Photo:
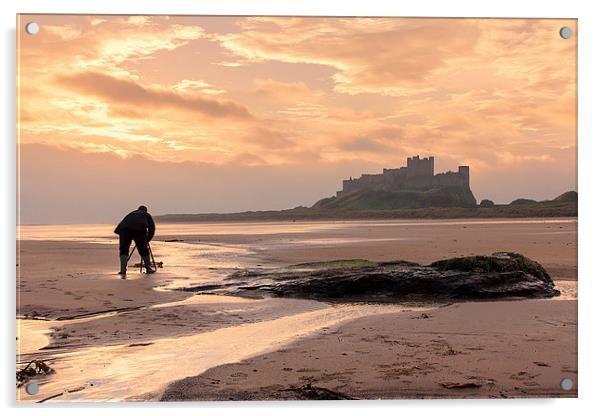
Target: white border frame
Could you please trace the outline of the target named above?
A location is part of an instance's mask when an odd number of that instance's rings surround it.
[[[15,243],[16,193],[15,120],[15,13],[152,14],[312,15],[458,17],[516,17],[579,18],[579,144],[578,148],[579,220],[579,379],[579,399],[460,400],[359,402],[347,403],[294,402],[264,403],[196,403],[176,405],[178,414],[199,414],[198,407],[212,413],[277,414],[304,414],[310,411],[328,412],[337,411],[352,415],[374,410],[387,413],[454,414],[505,414],[518,411],[545,412],[549,415],[585,412],[599,402],[600,342],[597,302],[601,287],[597,261],[602,233],[599,209],[602,205],[598,171],[602,136],[600,125],[600,93],[602,26],[595,1],[562,1],[528,2],[524,0],[486,1],[456,0],[419,0],[400,2],[381,0],[226,0],[207,2],[188,0],[168,0],[161,2],[126,0],[83,1],[53,0],[22,0],[17,4],[9,0],[1,2],[3,31],[1,77],[4,95],[1,102],[4,133],[2,140],[2,193],[5,197],[0,218],[2,226],[0,261],[6,272],[2,274],[4,287],[2,334],[9,334],[2,343],[2,394],[4,406],[11,407],[10,413],[17,412],[11,374],[14,370]],[[105,414],[109,405],[70,405],[68,410],[50,404],[42,409],[22,409],[50,414],[80,413]],[[163,403],[123,404],[111,407],[110,412],[125,413],[164,414],[167,408]]]

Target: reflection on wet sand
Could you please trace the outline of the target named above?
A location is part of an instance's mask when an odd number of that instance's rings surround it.
[[[18,400],[29,401],[38,401],[65,391],[84,388],[73,393],[61,395],[53,400],[108,401],[147,399],[153,398],[144,395],[149,392],[159,392],[168,382],[202,373],[206,369],[222,364],[234,362],[262,353],[272,351],[301,337],[335,326],[352,319],[370,315],[405,310],[400,306],[366,305],[348,305],[325,308],[272,320],[220,329],[195,335],[154,340],[154,342],[102,347],[94,347],[72,352],[58,354],[52,363],[57,375],[40,382],[40,398],[19,394]],[[34,329],[28,325],[23,328],[25,338],[29,329],[36,338],[45,326],[47,330],[57,322],[45,322]]]

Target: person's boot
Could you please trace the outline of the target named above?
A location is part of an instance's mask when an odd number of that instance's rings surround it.
[[[150,256],[144,256],[143,259],[146,270],[146,273],[149,274],[155,273],[156,271],[152,266],[150,258]]]
[[[120,268],[119,275],[123,276],[121,277],[124,278],[125,278],[127,270],[128,255],[121,255],[120,258]]]

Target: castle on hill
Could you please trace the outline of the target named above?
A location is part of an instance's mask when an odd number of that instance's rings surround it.
[[[458,187],[470,190],[469,181],[469,166],[459,166],[457,172],[434,173],[434,156],[430,156],[422,159],[418,156],[407,157],[407,166],[394,169],[383,169],[383,174],[363,174],[358,178],[350,178],[347,180],[343,180],[343,189],[337,192],[337,197],[359,189],[392,191],[407,190],[424,190],[451,186]]]

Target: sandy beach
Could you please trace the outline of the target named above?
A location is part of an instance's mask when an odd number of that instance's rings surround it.
[[[562,392],[558,382],[565,377],[575,378],[577,373],[576,322],[577,305],[575,301],[528,301],[506,302],[460,303],[424,313],[405,312],[361,318],[274,352],[237,363],[213,368],[200,376],[188,378],[172,384],[162,396],[160,400],[259,400],[304,399],[303,393],[294,390],[308,384],[359,399],[434,398],[459,397],[466,398],[545,397],[560,396],[575,397],[576,392]]]
[[[18,401],[211,400],[276,399],[307,399],[306,384],[354,398],[509,397],[577,396],[576,280],[577,260],[577,219],[525,220],[389,221],[235,224],[159,224],[153,251],[166,266],[150,278],[131,268],[126,280],[118,279],[116,245],[109,226],[77,226],[25,227],[21,230],[17,305],[18,367],[35,358],[49,363],[56,373],[39,379],[40,393],[32,397],[17,389]],[[372,260],[411,260],[422,264],[459,255],[488,254],[499,251],[517,251],[543,264],[563,294],[556,299],[460,303],[449,305],[359,304],[334,304],[301,299],[269,298],[258,299],[196,294],[186,288],[221,281],[233,271],[251,267],[267,268],[303,262],[356,258]],[[575,387],[567,392],[560,390],[560,379],[571,377]],[[132,382],[143,377],[147,382],[142,386]]]

